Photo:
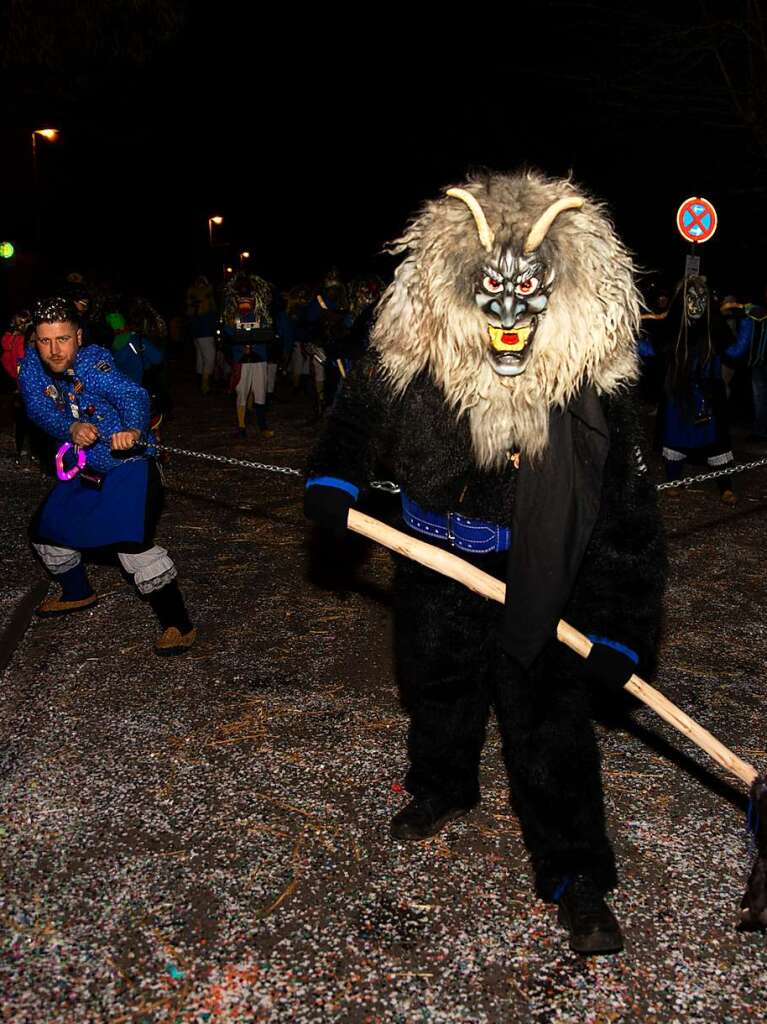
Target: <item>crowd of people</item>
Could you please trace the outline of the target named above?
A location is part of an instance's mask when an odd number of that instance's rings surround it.
[[[750,442],[767,443],[767,346],[764,329],[767,319],[767,306],[763,300],[758,303],[745,302],[732,295],[720,297],[710,287],[706,278],[696,274],[683,278],[672,288],[659,286],[649,292],[649,310],[643,315],[639,349],[643,367],[641,394],[656,414],[654,447],[662,456],[667,481],[682,479],[687,461],[721,471],[734,463],[730,426],[733,421],[751,425]],[[734,505],[737,501],[731,476],[725,473],[716,479],[723,504]]]
[[[319,284],[277,288],[255,273],[242,269],[218,287],[203,273],[196,276],[183,295],[183,316],[164,317],[143,295],[119,295],[111,285],[88,285],[79,274],[71,274],[56,292],[71,302],[80,320],[83,348],[95,344],[112,352],[116,368],[150,393],[155,427],[173,405],[168,354],[178,357],[184,346],[192,348],[201,395],[224,391],[234,396],[233,434],[246,439],[249,428],[265,441],[274,436],[267,419],[279,372],[292,393],[310,397],[313,406],[309,422],[319,421],[331,406],[342,380],[366,350],[375,307],[385,285],[377,275],[359,276],[346,281],[332,268]],[[750,426],[749,442],[767,444],[767,290],[756,302],[742,296],[716,294],[704,277],[694,275],[669,286],[653,279],[646,289],[646,304],[638,345],[643,367],[638,393],[655,424],[653,447],[661,454],[668,480],[680,479],[688,462],[720,469],[734,461],[729,425]],[[29,310],[15,311],[2,336],[2,368],[13,382],[33,332]],[[29,419],[17,393],[14,407],[16,464],[24,470],[39,462],[46,441]],[[737,498],[730,477],[718,479],[722,502],[735,505]]]

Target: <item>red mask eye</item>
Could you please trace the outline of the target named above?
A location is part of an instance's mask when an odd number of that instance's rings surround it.
[[[483,288],[488,292],[492,294],[497,294],[503,290],[503,282],[500,280],[490,275],[486,275],[483,279]]]
[[[537,278],[533,277],[518,283],[515,289],[516,293],[523,296],[531,294],[537,290],[540,282]]]

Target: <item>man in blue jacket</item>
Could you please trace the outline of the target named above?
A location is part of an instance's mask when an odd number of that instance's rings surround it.
[[[22,361],[18,384],[30,419],[61,444],[56,457],[58,482],[34,517],[29,531],[34,548],[45,566],[63,588],[60,597],[47,598],[36,611],[43,616],[68,614],[91,606],[98,600],[91,588],[81,558],[81,551],[98,548],[112,549],[154,611],[163,630],[153,649],[160,655],[184,654],[197,638],[176,581],[177,569],[165,549],[154,544],[153,533],[160,511],[162,487],[151,449],[149,429],[149,398],[147,392],[117,370],[111,352],[96,345],[82,348],[82,334],[76,310],[66,299],[55,297],[38,302],[32,317],[36,342]],[[135,448],[144,436],[150,443],[149,448]]]

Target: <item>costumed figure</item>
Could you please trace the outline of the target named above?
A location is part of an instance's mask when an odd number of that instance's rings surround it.
[[[160,365],[164,359],[164,353],[146,337],[140,335],[129,326],[120,312],[107,314],[106,320],[114,332],[114,336],[111,347],[116,368],[139,385],[144,385],[145,372]]]
[[[201,394],[209,394],[210,382],[214,369],[216,354],[216,332],[218,317],[213,289],[207,277],[199,274],[187,291],[186,298],[186,310],[190,332],[194,341],[196,357],[196,371],[200,379]]]
[[[32,520],[29,533],[36,553],[61,587],[61,597],[47,598],[37,610],[40,616],[62,615],[87,608],[97,602],[80,557],[83,550],[108,548],[115,552],[123,569],[132,576],[140,595],[148,600],[163,630],[153,649],[160,655],[182,654],[193,645],[196,635],[176,581],[177,569],[165,549],[154,544],[153,533],[160,511],[162,488],[159,473],[151,455],[153,435],[149,432],[149,397],[146,391],[118,371],[111,352],[96,345],[81,349],[82,337],[75,308],[58,296],[38,303],[32,315],[36,341],[23,358],[18,383],[30,419],[61,444],[56,456],[58,482]],[[149,442],[149,448],[135,449],[142,437]]]
[[[353,319],[347,307],[346,289],[335,279],[337,275],[333,273],[328,276],[328,281],[307,305],[304,317],[305,328],[309,339],[305,349],[311,360],[311,367],[315,385],[315,419],[319,419],[326,408],[332,404],[340,382],[346,374],[348,363],[344,362],[345,349]]]
[[[682,479],[686,460],[704,461],[711,469],[722,469],[734,462],[728,425],[726,392],[722,374],[722,356],[734,360],[741,358],[749,349],[745,337],[734,338],[721,313],[712,304],[706,278],[689,275],[678,284],[666,316],[656,321],[659,328],[653,337],[642,336],[639,349],[643,359],[660,359],[663,369],[663,392],[657,418],[657,429],[668,481]],[[730,475],[726,475],[717,479],[722,502],[731,505],[737,502]]]
[[[246,437],[246,411],[253,405],[260,437],[267,439],[274,437],[274,432],[268,428],[266,410],[269,391],[269,364],[276,338],[272,313],[273,287],[257,275],[241,273],[227,287],[224,318],[224,330],[231,348],[232,374],[231,387],[236,393],[237,436]]]
[[[307,339],[304,321],[305,311],[311,299],[311,291],[303,285],[298,285],[289,289],[285,294],[284,307],[279,314],[278,329],[288,361],[287,365],[291,380],[292,389],[294,393],[302,391],[309,395],[311,385],[311,374],[310,359],[306,351],[305,343]]]
[[[538,895],[557,903],[573,949],[586,954],[622,949],[621,928],[603,897],[617,883],[614,855],[606,832],[599,755],[590,715],[593,693],[619,693],[632,672],[653,672],[664,581],[664,551],[655,494],[639,451],[640,429],[625,386],[638,375],[635,341],[640,312],[631,262],[600,205],[565,181],[530,173],[478,176],[426,205],[390,251],[406,254],[378,307],[369,351],[345,382],[309,462],[304,509],[320,525],[338,531],[379,463],[401,485],[403,527],[447,547],[508,584],[505,609],[413,562],[399,558],[396,563],[394,644],[398,677],[409,718],[407,789],[413,798],[390,822],[397,840],[423,840],[479,802],[479,765],[490,709],[497,715],[514,806],[533,865]],[[592,654],[583,662],[555,639],[560,616],[592,638]]]
[[[765,289],[765,302],[761,304],[747,304],[742,307],[742,315],[737,324],[737,337],[748,353],[748,364],[750,369],[753,406],[753,416],[752,439],[767,443],[767,289]]]
[[[30,461],[37,459],[32,452],[31,425],[25,411],[23,401],[17,387],[19,369],[26,350],[26,341],[30,328],[30,314],[25,309],[14,316],[9,327],[0,340],[0,365],[14,383],[15,394],[13,400],[15,448],[15,463],[19,468],[28,469]]]
[[[347,373],[357,360],[363,356],[369,346],[376,306],[383,291],[383,282],[376,275],[355,280],[350,287],[351,300],[349,312],[353,319],[344,347],[344,363]]]

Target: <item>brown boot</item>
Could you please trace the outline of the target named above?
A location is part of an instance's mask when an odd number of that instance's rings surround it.
[[[730,487],[721,492],[720,499],[722,503],[731,507],[737,504],[738,499],[736,495]]]
[[[171,626],[165,629],[154,645],[154,653],[160,656],[173,656],[186,653],[193,645],[197,636],[197,631],[195,627],[183,634],[176,626]]]
[[[46,598],[36,609],[36,615],[40,617],[50,617],[64,615],[91,607],[96,603],[98,599],[96,594],[92,594],[88,596],[77,600],[65,600],[60,596]]]

